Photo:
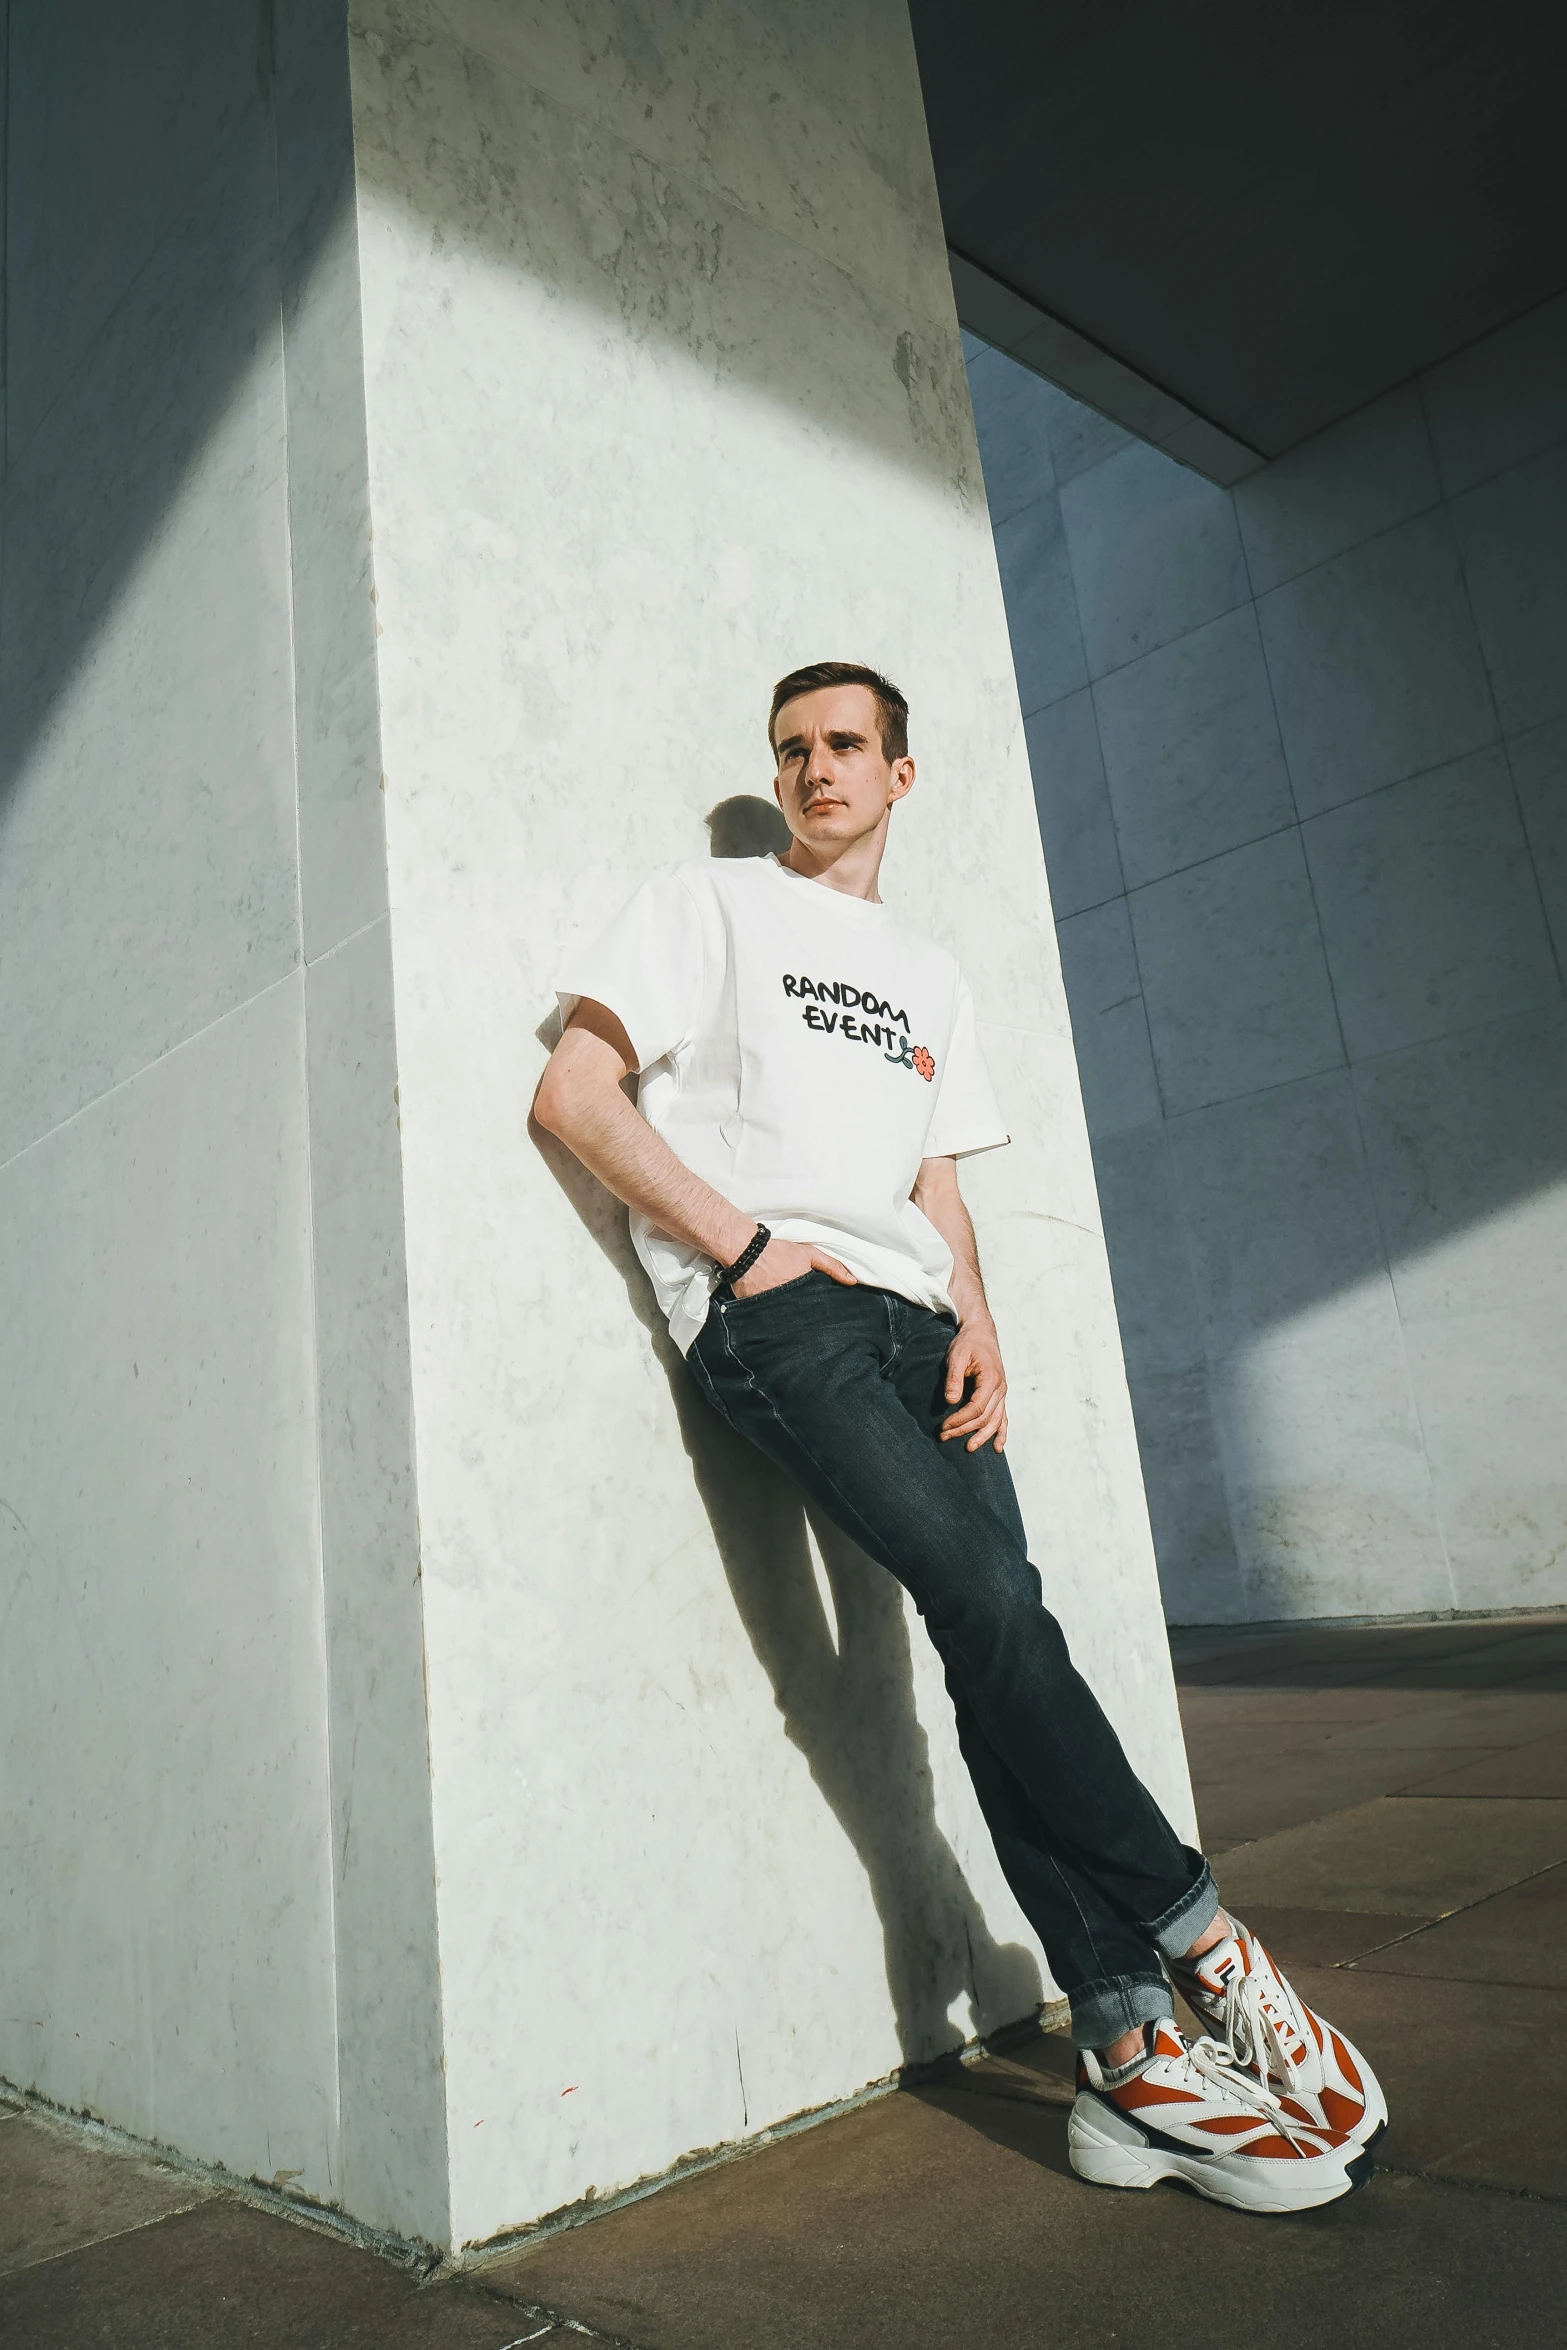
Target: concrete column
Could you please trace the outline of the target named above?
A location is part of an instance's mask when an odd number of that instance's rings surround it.
[[[290,525],[301,941],[305,970],[321,1566],[330,1759],[340,2203],[359,2221],[433,2243],[449,2241],[449,2189],[406,1270],[358,266],[357,210],[347,24],[340,0],[279,0],[275,98],[290,448]]]
[[[331,0],[158,0],[135,14],[83,4],[15,14],[9,64],[6,468],[0,622],[0,1382],[0,1858],[8,1919],[0,2074],[50,2100],[405,2236],[446,2240],[447,2174],[367,487],[346,16]]]
[[[877,661],[908,687],[922,782],[901,813],[888,894],[964,955],[1016,1141],[970,1184],[1010,1358],[1024,1502],[1054,1599],[1143,1767],[1185,1819],[1186,1778],[996,572],[904,9],[890,0],[846,13],[804,1],[714,0],[685,9],[364,2],[352,9],[360,254],[455,2240],[480,2240],[842,2095],[1028,2009],[1048,1987],[999,1876],[953,1744],[935,1659],[887,1581],[830,1538],[818,1545],[791,1494],[707,1418],[658,1328],[618,1210],[527,1130],[529,1101],[553,1031],[551,980],[573,938],[593,931],[652,866],[723,848],[770,786],[763,725],[771,680],[792,663],[832,655]]]
[[[910,690],[922,782],[900,818],[888,894],[965,958],[1016,1141],[969,1184],[1014,1377],[1016,1468],[1051,1596],[1151,1784],[1190,1821],[1129,1409],[911,47],[901,9],[724,0],[688,7],[156,0],[134,12],[12,12],[0,824],[0,1722],[10,1946],[0,2074],[46,2097],[403,2236],[461,2245],[656,2175],[1027,2012],[1050,1992],[970,1798],[934,1658],[896,1590],[708,1419],[661,1333],[615,1206],[527,1128],[560,957],[655,865],[760,840],[768,689],[785,666],[831,654],[880,662]]]
[[[10,12],[3,585],[0,598],[0,1699],[0,1867],[6,1914],[0,2069],[15,2083],[201,2157],[329,2199],[339,2192],[332,1895],[318,1513],[304,978],[299,944],[288,508],[289,427],[271,92],[257,65],[255,9],[165,7]]]

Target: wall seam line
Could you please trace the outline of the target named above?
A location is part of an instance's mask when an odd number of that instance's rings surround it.
[[[1478,621],[1464,549],[1452,510],[1453,500],[1444,499],[1466,609],[1479,656],[1496,727],[1496,737],[1505,762],[1514,805],[1537,904],[1557,977],[1558,989],[1567,992],[1560,951],[1550,918],[1528,824],[1525,818],[1510,746],[1504,726],[1492,665]],[[1420,411],[1435,462],[1435,450],[1422,388],[1420,392]]]
[[[1105,798],[1122,886],[1121,898],[1103,901],[1106,905],[1119,902],[1124,910],[1129,946],[1141,1004],[1143,1028],[1158,1108],[1159,1140],[1163,1182],[1180,1227],[1182,1249],[1202,1353],[1202,1365],[1214,1464],[1226,1502],[1237,1595],[1243,1608],[1249,1607],[1250,1592],[1237,1536],[1237,1506],[1219,1440],[1212,1405],[1211,1381],[1213,1368],[1206,1317],[1196,1271],[1190,1227],[1176,1169],[1169,1109],[1152,1033],[1145,985],[1128,887],[1118,821],[1105,758],[1096,693],[1097,680],[1090,676],[1087,686]],[[1148,1501],[1148,1480],[1136,1431],[1136,1409],[1131,1397],[1131,1374],[1126,1361],[1125,1341],[1121,1331],[1119,1310],[1114,1306],[1114,1274],[1109,1233],[1101,1204],[1100,1209],[1101,1238],[1107,1269],[1111,1275],[1112,1301],[1128,1403],[1132,1416],[1144,1510],[1157,1578],[1160,1582],[1161,1612],[1163,1605],[1162,1581],[1159,1577],[1159,1560],[1152,1527],[1152,1514]],[[1086,665],[1086,644],[1071,541],[1060,506],[1062,486],[1058,483],[1052,493],[1056,499],[1069,581]],[[1093,1135],[1089,1135],[1090,1158],[1093,1162]],[[1098,1205],[1098,1173],[1095,1167],[1095,1192]],[[1233,494],[1225,491],[1231,502],[1233,515]],[[1079,1069],[1079,1092],[1081,1097],[1081,1073]],[[1054,471],[1054,452],[1052,447],[1052,467]]]
[[[263,10],[258,65],[267,113],[273,173],[274,227],[277,240],[277,335],[283,430],[283,524],[289,589],[287,604],[289,716],[293,791],[296,917],[300,974],[300,1003],[309,1284],[308,1331],[311,1367],[313,1500],[323,1708],[320,1736],[325,1784],[325,1875],[330,1931],[334,2193],[345,2196],[336,1813],[338,1793],[332,1743],[331,1640],[328,1616],[324,1491],[322,1362],[318,1267],[309,970],[306,946],[301,799],[296,563],[293,530],[293,380],[289,362],[280,160],[278,150],[276,58],[266,48],[272,17]]]
[[[434,2039],[439,2071],[435,2095],[439,2123],[442,2226],[448,2246],[455,2233],[456,2194],[453,2167],[453,2095],[448,2057],[450,2043],[442,1939],[434,1726],[432,1712],[429,1614],[425,1599],[416,1366],[413,1357],[413,1264],[408,1230],[406,1160],[399,1140],[398,1173],[404,1289],[403,1314],[409,1349],[405,1428],[413,1525],[414,1577],[418,1592],[420,1716],[430,1832],[429,1883],[434,2005]],[[393,899],[381,656],[375,520],[377,456],[371,410],[369,356],[364,337],[365,203],[360,177],[360,113],[356,85],[356,40],[346,14],[343,20],[359,406],[364,435],[365,515],[369,570],[376,615],[370,650],[375,676],[375,717],[383,806],[382,844],[393,1057],[400,1095],[401,1065],[398,1044],[397,959],[393,949]]]
[[[32,1152],[40,1148],[175,1057],[194,1046],[229,1021],[235,1019],[296,978],[303,979],[304,965],[297,961],[271,981],[156,1054],[121,1079],[115,1081],[0,1162],[0,1176]]]
[[[1217,1349],[1198,1271],[1194,1237],[1177,1168],[1171,1112],[1164,1109],[1164,1141],[1169,1163],[1171,1190],[1178,1217],[1202,1350],[1204,1385],[1213,1460],[1228,1511],[1230,1538],[1238,1590],[1246,1622],[1255,1621],[1258,1582],[1242,1543],[1243,1515],[1220,1419],[1214,1407],[1213,1381],[1220,1367],[1221,1350]],[[1248,554],[1232,487],[1222,491],[1229,503],[1247,591],[1246,599],[1261,650],[1261,632]],[[1292,805],[1295,809],[1295,796],[1264,653],[1264,674]],[[1232,606],[1182,634],[1189,637],[1240,606]]]
[[[1392,791],[1442,775],[1469,760],[1508,750],[1507,739],[1501,736],[1431,765],[1401,774],[1318,809],[1291,818],[1267,831],[1251,834],[1213,852],[1126,886],[1122,894],[1129,900],[1178,877],[1198,871],[1249,848],[1299,829],[1304,836],[1307,828]],[[1119,901],[1117,893],[1055,916],[1058,927]],[[1562,722],[1548,719],[1531,733]],[[1293,802],[1294,792],[1286,758],[1285,765]]]
[[[1567,433],[1558,434],[1522,455],[1514,457],[1452,490],[1443,485],[1443,502],[1450,508],[1477,492],[1491,486],[1511,473],[1537,463],[1561,449],[1567,442]],[[1421,378],[1423,407],[1423,378]]]
[[[1386,1273],[1411,1406],[1419,1436],[1433,1521],[1438,1535],[1451,1603],[1456,1610],[1459,1603],[1445,1512],[1438,1493],[1424,1411],[1413,1372],[1407,1327],[1380,1196],[1373,1171],[1355,1065],[1351,1063],[1348,1070],[1350,1098],[1367,1186]],[[1441,481],[1422,392],[1416,383],[1417,405],[1434,472]],[[1441,505],[1457,553],[1456,536],[1445,497]],[[1479,633],[1470,610],[1470,621],[1479,647]],[[1493,717],[1497,713],[1492,695]],[[1459,556],[1460,577],[1464,570]]]

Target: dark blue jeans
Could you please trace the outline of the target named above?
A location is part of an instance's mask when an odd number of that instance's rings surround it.
[[[1205,1860],[1181,1842],[1131,1767],[1099,1704],[1072,1664],[1060,1626],[1045,1608],[1004,1456],[938,1440],[953,1319],[871,1287],[848,1288],[814,1273],[749,1299],[717,1299],[687,1358],[709,1404],[792,1478],[829,1518],[910,1591],[944,1664],[962,1752],[1007,1880],[1042,1944],[1054,1979],[1070,2000],[1076,2043],[1100,2049],[1140,2022],[1174,2013],[1162,1959],[1184,1953],[1215,1914],[1218,1898]]]

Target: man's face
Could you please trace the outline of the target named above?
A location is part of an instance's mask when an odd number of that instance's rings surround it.
[[[841,849],[875,831],[883,823],[892,804],[906,793],[915,779],[912,758],[888,762],[882,749],[878,707],[870,689],[860,685],[824,688],[803,694],[781,706],[774,727],[777,763],[775,793],[792,835],[809,847]]]

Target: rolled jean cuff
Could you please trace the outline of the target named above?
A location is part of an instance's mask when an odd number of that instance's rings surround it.
[[[1071,1992],[1071,2030],[1074,2046],[1099,2051],[1110,2046],[1125,2033],[1147,2022],[1174,2018],[1173,1995],[1168,1981],[1161,1975],[1104,1977]]]
[[[1172,1962],[1180,1960],[1217,1916],[1219,1908],[1218,1891],[1206,1859],[1191,1848],[1183,1848],[1198,1871],[1189,1889],[1175,1905],[1160,1916],[1144,1922],[1144,1928],[1163,1958]]]

